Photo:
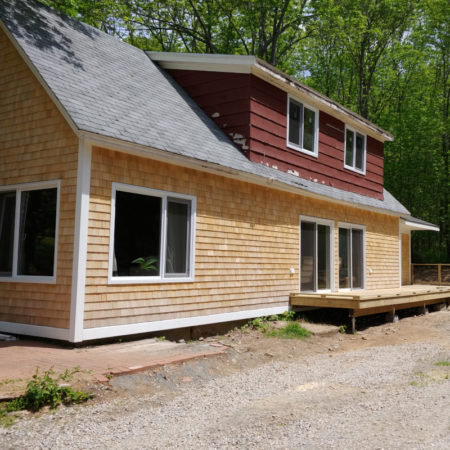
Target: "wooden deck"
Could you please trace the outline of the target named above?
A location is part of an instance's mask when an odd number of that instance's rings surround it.
[[[404,286],[394,289],[359,290],[329,293],[292,293],[290,296],[290,303],[291,307],[307,307],[348,309],[350,317],[352,318],[352,326],[355,327],[354,319],[357,317],[385,312],[392,313],[393,317],[395,316],[395,311],[408,308],[421,307],[425,308],[429,305],[441,303],[450,303],[450,286],[414,285]]]

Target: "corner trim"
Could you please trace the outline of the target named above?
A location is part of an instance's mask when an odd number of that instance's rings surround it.
[[[197,326],[252,318],[257,317],[274,315],[283,313],[289,309],[288,303],[285,307],[275,307],[253,310],[246,310],[228,313],[224,313],[211,315],[197,316],[187,318],[173,319],[158,321],[112,326],[83,329],[83,340],[89,340],[135,334],[158,331],[181,328],[192,326]]]
[[[90,190],[91,158],[92,154],[92,147],[88,144],[86,144],[84,139],[80,138],[79,143],[76,198],[75,225],[74,236],[73,259],[72,284],[71,297],[70,323],[69,340],[72,342],[78,342],[82,341],[84,310],[84,304],[86,273],[88,229]]]

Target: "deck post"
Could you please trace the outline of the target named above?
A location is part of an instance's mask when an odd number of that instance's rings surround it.
[[[350,310],[351,323],[352,333],[352,334],[356,334],[356,318],[353,310]]]
[[[395,323],[399,321],[399,317],[396,314],[395,308],[393,308],[392,311],[386,313],[386,321],[389,322]]]
[[[426,304],[424,304],[424,305],[418,308],[420,316],[421,315],[427,315],[429,312],[428,308]]]

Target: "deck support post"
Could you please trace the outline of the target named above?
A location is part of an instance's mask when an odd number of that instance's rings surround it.
[[[351,322],[352,334],[355,334],[356,332],[356,318],[353,311],[351,309],[350,312]]]
[[[424,305],[418,308],[419,312],[418,310],[419,315],[427,315],[429,312],[427,305]]]
[[[395,308],[393,308],[392,311],[386,313],[386,321],[389,322],[395,323],[399,321],[399,317],[396,314]]]

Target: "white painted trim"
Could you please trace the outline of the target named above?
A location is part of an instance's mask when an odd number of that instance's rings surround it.
[[[366,174],[367,150],[367,136],[359,131],[349,126],[345,125],[344,136],[344,168],[362,175]],[[363,169],[361,170],[355,167],[356,155],[356,135],[357,133],[361,135],[364,139],[364,146],[363,165]],[[352,132],[354,135],[353,144],[353,166],[346,165],[347,144],[346,133],[347,135],[347,130]]]
[[[0,276],[0,282],[51,284],[55,284],[57,276],[57,264],[59,227],[60,205],[60,196],[61,180],[53,180],[49,181],[32,182],[3,186],[0,187],[0,192],[14,192],[16,197],[15,210],[13,244],[12,276]],[[52,189],[56,189],[56,203],[55,226],[54,256],[53,265],[53,275],[49,276],[29,275],[20,275],[17,273],[18,269],[19,238],[20,230],[21,198],[21,193],[35,190]]]
[[[399,277],[399,287],[403,286],[402,285],[402,247],[401,230],[399,225],[398,238],[398,251],[399,251],[398,255],[399,261],[398,259]]]
[[[3,332],[22,335],[26,335],[67,341],[69,338],[69,329],[33,325],[18,323],[10,322],[6,322],[0,321],[0,330]]]
[[[90,328],[84,329],[83,334],[83,340],[89,340],[127,335],[151,332],[196,326],[227,322],[231,321],[248,319],[256,317],[270,316],[282,313],[289,310],[288,304],[284,307],[272,307],[254,310],[243,310],[234,312],[174,319],[158,321],[104,327]]]
[[[299,215],[299,241],[300,245],[299,252],[300,257],[299,260],[299,292],[312,292],[321,293],[334,292],[335,288],[334,284],[335,280],[334,273],[335,262],[334,245],[335,236],[334,235],[335,223],[333,219],[327,219],[303,215]],[[302,291],[301,288],[301,245],[302,241],[301,232],[301,222],[312,222],[316,225],[325,225],[330,227],[330,289],[323,289],[319,290],[315,285],[313,291]],[[316,239],[315,256],[316,254],[314,269],[317,275],[317,241]],[[317,276],[316,279],[317,282]]]
[[[154,284],[179,283],[194,282],[194,264],[195,238],[196,196],[154,189],[146,187],[113,182],[111,194],[110,231],[109,257],[108,268],[108,284],[114,285],[133,284]],[[161,225],[162,235],[160,243],[160,276],[113,276],[114,240],[115,231],[116,193],[117,191],[133,193],[161,198],[162,202],[162,212]],[[167,222],[167,206],[169,198],[185,200],[190,201],[190,221],[189,256],[189,272],[187,276],[180,274],[180,276],[165,274]]]
[[[252,65],[256,63],[256,57],[251,55],[237,55],[215,54],[183,53],[168,52],[146,51],[147,56],[153,61],[158,63],[165,69],[206,71],[232,73],[243,73],[250,74]]]
[[[319,115],[320,113],[318,109],[299,99],[289,94],[288,94],[287,98],[286,115],[286,145],[287,147],[313,157],[318,158],[319,152],[318,138],[319,134]],[[303,145],[298,145],[289,141],[289,134],[290,102],[291,100],[302,105],[303,116],[301,121],[301,125],[303,128],[301,135],[303,140],[304,136],[304,109],[305,107],[315,113],[314,134],[314,149],[312,152],[308,150],[303,148]]]
[[[352,229],[357,229],[362,230],[363,234],[363,268],[362,266],[363,274],[363,284],[362,288],[339,288],[339,282],[338,285],[338,291],[365,290],[367,287],[367,258],[366,235],[366,226],[364,225],[346,222],[337,222],[338,240],[338,251],[337,256],[339,259],[339,228],[343,228],[351,230]],[[350,245],[352,246],[352,240],[350,241]],[[352,255],[352,247],[350,251]]]
[[[412,265],[411,267],[412,261],[412,249],[411,242],[412,244],[411,235],[411,231],[408,232],[409,238],[408,259],[408,284],[411,285],[412,281],[411,277]]]
[[[420,224],[419,223],[406,220],[404,220],[402,224],[402,228],[410,230],[427,231],[434,231],[439,232],[440,228],[437,226],[432,225]]]
[[[5,24],[0,20],[0,27],[6,35],[14,47],[26,64],[43,88],[55,105],[75,134],[78,134],[79,129],[69,114],[56,96],[46,82],[34,65],[28,56],[23,50],[19,43],[18,43]]]
[[[327,196],[314,193],[282,182],[275,179],[233,169],[208,162],[202,161],[146,146],[116,139],[87,132],[80,132],[93,146],[97,145],[107,149],[121,152],[132,155],[163,162],[204,172],[261,186],[310,198],[328,201],[334,204],[340,204],[366,211],[371,211],[395,217],[399,217],[405,214],[384,209],[338,199]]]
[[[74,235],[73,260],[71,300],[69,341],[74,342],[80,342],[82,338],[84,311],[84,302],[86,278],[87,245],[88,237],[89,204],[90,200],[90,183],[92,147],[81,137],[79,141],[78,158],[76,200]]]

